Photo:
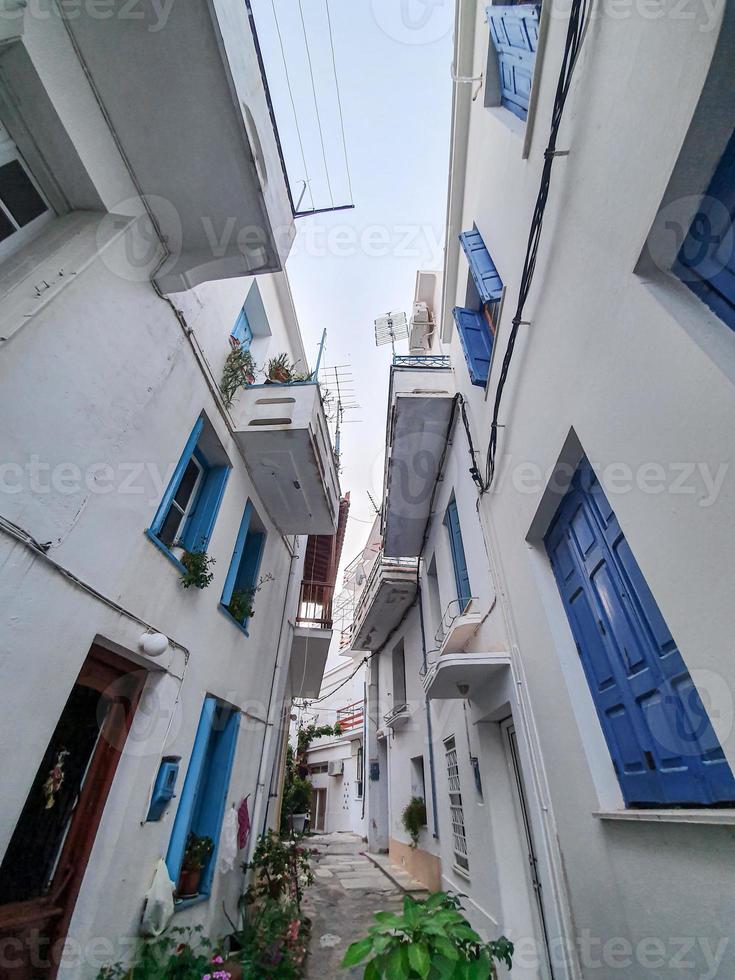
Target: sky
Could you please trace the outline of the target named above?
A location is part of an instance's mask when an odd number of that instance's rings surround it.
[[[417,269],[441,269],[447,186],[454,0],[251,0],[292,188],[297,199],[309,177],[301,209],[329,207],[354,202],[355,209],[297,219],[297,237],[286,265],[306,348],[312,367],[324,327],[328,332],[323,364],[343,365],[359,408],[346,412],[342,435],[341,491],[351,491],[351,508],[343,556],[343,565],[361,549],[375,514],[366,491],[380,504],[391,347],[375,348],[373,319],[389,310],[411,311]],[[336,65],[345,138],[343,145],[334,69]],[[280,42],[288,68],[289,93]],[[396,350],[407,354],[406,340]],[[315,100],[323,133],[320,139]],[[308,56],[315,81],[312,88]]]

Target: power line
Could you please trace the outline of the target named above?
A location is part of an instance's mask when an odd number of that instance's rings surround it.
[[[335,53],[329,3],[329,0],[325,0],[330,45],[335,82],[339,113],[340,126],[342,139],[350,202],[353,203],[353,196],[347,150],[342,107],[338,75],[337,73]]]
[[[302,139],[290,79],[282,36],[275,6],[275,0],[271,0],[271,4],[284,67],[284,71],[292,109],[294,116],[295,127],[301,154],[305,177],[305,182],[309,192],[312,208],[314,208],[315,204],[311,187]]]
[[[540,184],[529,233],[519,292],[518,303],[502,364],[495,398],[484,478],[479,484],[481,493],[487,492],[493,480],[495,473],[500,406],[519,328],[523,322],[523,312],[531,287],[535,270],[544,215],[548,200],[553,162],[556,156],[556,142],[574,70],[586,32],[589,0],[573,0],[562,63],[555,96],[548,144],[544,154],[544,162]]]
[[[334,201],[329,174],[323,133],[318,105],[313,68],[303,12],[302,0],[299,0],[299,6],[300,16],[304,38],[313,96],[318,128],[325,171],[325,175],[329,193],[331,206],[334,206]]]

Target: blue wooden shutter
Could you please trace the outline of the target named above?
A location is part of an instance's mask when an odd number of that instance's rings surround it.
[[[239,710],[219,704],[216,714],[207,754],[204,777],[201,783],[197,808],[192,820],[191,830],[198,835],[212,837],[214,848],[202,873],[200,888],[201,894],[209,894],[216,865],[217,852],[236,747],[240,720]]]
[[[197,421],[189,436],[186,444],[157,510],[149,530],[157,535],[160,531],[187,466],[195,450],[204,425],[204,420],[201,416]]]
[[[540,6],[535,4],[509,6],[493,5],[486,7],[491,39],[498,55],[501,95],[501,103],[520,118],[525,120],[528,110],[538,42],[538,27]]]
[[[678,255],[675,271],[685,282],[731,329],[735,329],[735,228],[732,223],[735,218],[735,133],[733,133],[695,216]]]
[[[189,551],[206,551],[211,536],[230,472],[230,466],[216,466],[207,468],[195,503],[186,521],[180,537],[182,546]]]
[[[493,339],[490,329],[481,312],[464,308],[456,307],[452,310],[469,370],[471,384],[486,387],[490,367]]]
[[[609,504],[587,460],[583,461],[545,539],[546,547],[626,803],[630,805],[700,805],[735,801],[735,780],[688,671]]]
[[[253,337],[253,333],[244,306],[239,314],[232,331],[231,336],[239,341],[241,349],[245,350],[249,350]]]
[[[243,514],[224,587],[221,599],[223,605],[227,606],[231,600],[238,574],[248,532],[253,509],[251,501],[248,500]]]
[[[503,284],[495,265],[480,233],[475,226],[472,231],[463,232],[459,234],[459,239],[468,261],[471,273],[479,296],[482,303],[493,303],[499,301],[502,294]]]
[[[453,496],[448,505],[443,522],[448,531],[457,592],[461,610],[464,611],[471,597],[471,590],[457,507],[455,498]]]
[[[204,701],[184,784],[175,818],[166,859],[167,870],[172,881],[177,883],[180,872],[187,839],[199,795],[200,786],[204,776],[205,764],[217,702],[215,698],[207,696]]]
[[[257,532],[250,530],[247,536],[237,577],[235,587],[239,589],[251,588],[256,586],[264,544],[265,534],[261,532]]]

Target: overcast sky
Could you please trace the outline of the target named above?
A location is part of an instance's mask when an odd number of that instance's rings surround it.
[[[301,0],[302,20],[298,0],[252,0],[294,195],[298,197],[303,187],[305,159],[309,184],[300,208],[323,207],[354,202],[354,210],[297,219],[298,236],[287,265],[307,351],[313,364],[323,327],[327,328],[326,364],[348,365],[358,409],[347,412],[342,439],[342,489],[351,491],[352,506],[343,558],[349,560],[361,547],[374,517],[366,489],[380,502],[390,347],[374,347],[373,318],[390,309],[410,312],[417,268],[441,268],[447,180],[450,100],[451,32],[454,10],[452,0],[328,0],[352,189],[348,182],[336,94],[326,0]],[[324,145],[320,139],[306,49],[304,25],[310,53]],[[291,88],[289,94],[273,9],[280,29]],[[298,118],[301,144],[294,123],[292,96]],[[399,352],[408,352],[405,340]]]

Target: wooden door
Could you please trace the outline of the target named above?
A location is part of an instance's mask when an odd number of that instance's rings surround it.
[[[0,962],[0,980],[49,980],[56,975],[63,945],[114,775],[147,675],[145,671],[95,645],[88,654],[53,733],[0,866],[0,940],[5,954]]]

